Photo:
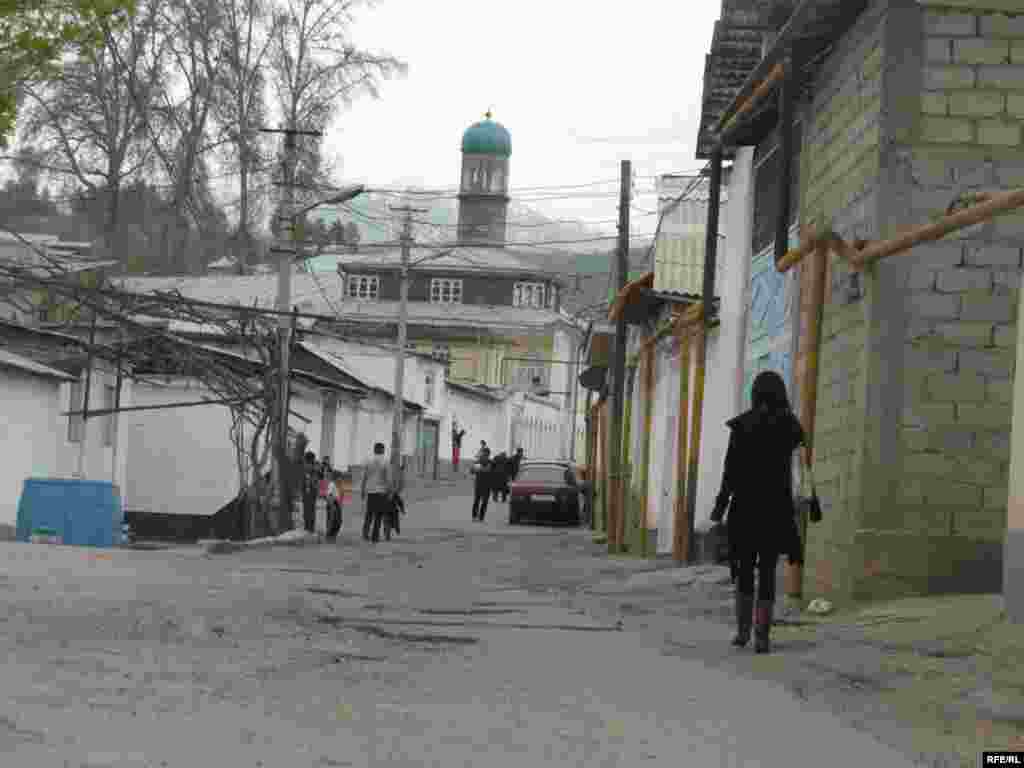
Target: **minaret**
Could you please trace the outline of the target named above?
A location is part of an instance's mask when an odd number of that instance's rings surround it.
[[[462,170],[459,199],[458,238],[459,242],[501,247],[505,240],[508,202],[508,174],[511,151],[510,133],[499,123],[492,120],[492,114],[489,110],[482,120],[470,126],[462,137]]]

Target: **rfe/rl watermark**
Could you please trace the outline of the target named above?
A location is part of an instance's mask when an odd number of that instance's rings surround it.
[[[982,753],[982,766],[993,766],[997,765],[1004,766],[1021,766],[1024,768],[1024,752],[1016,751],[987,751]]]

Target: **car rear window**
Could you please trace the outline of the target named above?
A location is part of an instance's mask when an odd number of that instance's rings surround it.
[[[566,473],[565,469],[558,467],[528,467],[523,467],[516,479],[522,482],[557,483],[564,483],[566,480]]]

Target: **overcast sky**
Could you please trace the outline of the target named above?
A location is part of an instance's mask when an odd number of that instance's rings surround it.
[[[373,7],[362,9],[352,34],[359,47],[390,52],[409,63],[407,78],[385,82],[379,102],[363,97],[340,116],[328,134],[327,151],[340,160],[340,172],[346,181],[450,188],[459,182],[461,133],[490,107],[512,135],[511,193],[550,216],[601,222],[616,217],[619,161],[631,158],[637,179],[638,206],[654,210],[654,174],[695,171],[704,164],[694,158],[704,60],[721,6],[719,0],[596,2],[581,0],[476,0],[382,0]],[[609,183],[575,192],[603,196],[557,201],[528,200],[549,193],[525,188],[589,183],[606,179]],[[655,218],[634,212],[633,233],[653,232]]]

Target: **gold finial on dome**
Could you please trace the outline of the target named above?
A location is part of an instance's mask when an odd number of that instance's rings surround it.
[[[488,120],[491,120],[493,115],[492,108],[488,108],[488,109],[485,113],[484,117]]]

